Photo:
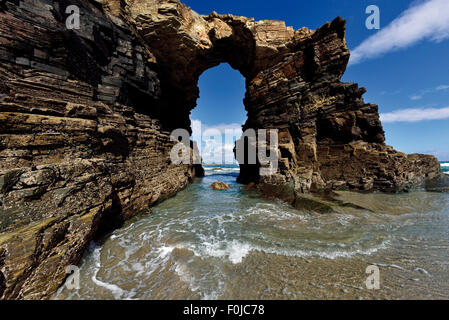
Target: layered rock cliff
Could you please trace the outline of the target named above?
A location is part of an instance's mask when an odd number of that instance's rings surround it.
[[[48,298],[64,280],[66,265],[77,264],[88,243],[96,235],[119,224],[123,220],[140,212],[148,212],[150,206],[186,186],[195,176],[194,166],[171,164],[169,155],[174,142],[170,141],[170,130],[164,128],[159,119],[162,112],[160,79],[151,53],[129,27],[113,18],[109,18],[97,2],[78,1],[81,13],[81,29],[68,31],[65,26],[65,7],[74,2],[54,1],[17,1],[5,3],[0,12],[0,94],[0,190],[0,296],[9,299],[33,299]]]
[[[403,154],[386,145],[376,105],[364,104],[362,96],[365,90],[356,85],[339,82],[348,62],[349,54],[344,38],[345,22],[338,18],[315,31],[304,28],[293,30],[280,21],[255,21],[249,18],[215,14],[201,16],[176,0],[110,0],[88,1],[17,0],[0,2],[0,295],[4,299],[48,299],[65,279],[67,266],[78,263],[89,241],[139,212],[148,212],[152,205],[185,187],[202,169],[196,165],[173,165],[169,156],[174,142],[170,140],[170,131],[175,128],[190,128],[189,113],[195,106],[198,95],[197,81],[202,72],[225,61],[246,76],[245,104],[249,119],[243,128],[275,128],[279,130],[279,170],[271,176],[259,176],[257,166],[241,166],[240,181],[292,186],[295,193],[341,188],[397,191],[418,185],[439,171],[438,161],[432,156]],[[66,7],[74,4],[81,8],[80,29],[66,29]]]

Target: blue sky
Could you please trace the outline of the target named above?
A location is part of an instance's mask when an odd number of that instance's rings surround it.
[[[368,89],[364,97],[366,102],[378,104],[388,144],[403,152],[410,153],[418,152],[435,154],[440,160],[449,160],[449,85],[449,0],[426,0],[418,1],[396,0],[331,0],[305,1],[293,0],[275,1],[231,0],[223,1],[186,0],[182,1],[200,14],[208,14],[213,11],[251,17],[257,20],[274,19],[286,21],[287,25],[297,29],[305,26],[314,30],[339,15],[347,20],[346,40],[352,55],[351,62],[341,81],[348,82],[355,82]],[[200,96],[198,105],[192,112],[191,119],[201,121],[205,128],[239,127],[247,118],[242,101],[245,89],[245,82],[241,75],[225,63],[215,68],[207,70],[199,79]],[[368,30],[365,26],[365,21],[368,16],[365,12],[367,5],[377,5],[380,10],[380,30]]]

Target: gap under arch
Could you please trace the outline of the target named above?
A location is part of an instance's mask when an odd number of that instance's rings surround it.
[[[238,71],[234,69],[227,63],[221,63],[220,65],[206,70],[200,77],[198,83],[200,95],[197,101],[197,105],[191,112],[190,116],[192,131],[192,140],[196,142],[201,154],[203,165],[212,164],[228,165],[237,164],[235,159],[233,150],[235,142],[241,135],[242,126],[247,119],[247,116],[243,102],[246,90],[245,79]]]

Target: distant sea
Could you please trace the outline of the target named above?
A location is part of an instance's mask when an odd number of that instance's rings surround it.
[[[227,171],[232,171],[239,167],[239,166],[235,164],[225,165],[207,164],[203,164],[203,168],[204,166],[207,170],[211,170],[213,167],[214,169],[212,170],[220,171],[220,170]],[[440,161],[442,173],[443,172],[449,175],[449,161]],[[239,170],[236,170],[236,172],[239,172]]]
[[[449,161],[442,161],[441,163],[440,161],[441,167],[441,169],[444,173],[449,174]]]
[[[233,171],[239,172],[239,170],[235,170],[237,167],[237,169],[240,167],[239,166],[235,164],[227,165],[206,164],[205,164],[203,164],[203,168],[204,166],[207,170],[211,170],[213,167],[214,169],[213,170],[217,170],[217,171],[221,170],[226,171]],[[441,167],[441,171],[449,175],[449,161],[440,161]]]

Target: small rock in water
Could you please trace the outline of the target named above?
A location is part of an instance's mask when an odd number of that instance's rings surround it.
[[[210,188],[212,188],[214,190],[225,190],[230,189],[228,185],[222,182],[217,181],[212,184],[211,184]]]

